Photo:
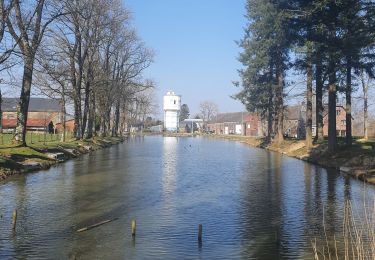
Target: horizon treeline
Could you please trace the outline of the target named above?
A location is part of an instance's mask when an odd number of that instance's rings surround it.
[[[135,29],[131,24],[131,15],[120,0],[40,0],[34,1],[0,0],[2,16],[0,27],[0,70],[9,74],[15,74],[21,71],[22,77],[20,92],[20,98],[17,108],[17,125],[14,137],[14,141],[26,146],[26,126],[29,102],[32,88],[36,88],[46,96],[61,100],[63,133],[61,140],[65,140],[65,114],[67,104],[72,104],[74,112],[74,135],[76,139],[90,138],[96,135],[117,135],[124,131],[126,122],[133,121],[148,114],[152,104],[152,89],[155,85],[151,80],[145,79],[142,73],[151,63],[153,59],[153,53],[137,35]]]
[[[242,49],[239,59],[243,66],[239,73],[242,81],[235,84],[241,89],[235,97],[243,103],[249,111],[258,112],[267,122],[267,135],[268,141],[280,144],[283,140],[283,129],[286,89],[288,72],[295,71],[304,76],[305,88],[306,112],[306,147],[311,148],[313,141],[312,131],[313,93],[316,98],[316,130],[315,141],[320,142],[324,139],[323,134],[323,96],[328,94],[328,151],[337,151],[336,116],[337,94],[342,92],[345,96],[346,122],[346,145],[350,146],[352,142],[352,97],[354,81],[363,83],[364,77],[374,78],[375,46],[375,2],[362,0],[314,1],[300,0],[294,1],[248,0],[246,6],[246,17],[248,21],[243,38],[239,41],[239,45]],[[364,99],[364,112],[367,117],[367,95]],[[364,96],[368,90],[368,84],[367,89],[363,86]]]

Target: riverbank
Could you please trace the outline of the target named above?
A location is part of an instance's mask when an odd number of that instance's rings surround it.
[[[11,145],[5,146],[0,146],[0,180],[3,180],[8,177],[15,174],[21,174],[34,171],[47,169],[54,165],[93,151],[114,145],[124,141],[124,139],[120,137],[115,137],[97,138],[77,141],[72,139],[65,142],[61,142],[57,141],[53,142],[41,142],[33,144],[29,144],[27,147],[23,147]]]
[[[249,137],[229,135],[207,135],[211,138],[218,138],[237,141],[253,146],[277,152],[318,165],[329,168],[334,168],[341,171],[341,173],[352,176],[368,183],[375,184],[375,150],[372,148],[374,143],[372,142],[361,140],[355,140],[352,147],[347,147],[342,143],[339,142],[339,150],[335,153],[329,153],[327,143],[316,144],[309,150],[306,148],[304,140],[287,139],[279,146],[266,143],[264,138]]]

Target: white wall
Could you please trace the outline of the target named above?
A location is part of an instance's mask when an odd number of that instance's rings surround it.
[[[169,131],[174,131],[178,130],[179,124],[179,111],[165,111],[164,123],[164,127]]]
[[[179,118],[181,103],[181,97],[177,95],[172,91],[170,91],[164,96],[163,100],[164,120],[164,128],[168,131],[177,131],[179,127]]]
[[[166,110],[178,110],[179,112],[181,105],[181,97],[176,95],[173,92],[167,92],[169,93],[173,93],[173,94],[168,94],[164,96],[163,103],[163,109]]]

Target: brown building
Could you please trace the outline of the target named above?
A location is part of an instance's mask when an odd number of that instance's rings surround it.
[[[61,106],[58,100],[43,98],[30,98],[28,115],[27,126],[28,130],[37,131],[41,131],[53,129],[56,124],[60,122],[61,114]],[[2,108],[3,121],[2,121],[4,129],[13,130],[16,126],[17,114],[16,109],[19,98],[2,98],[1,108]]]
[[[345,108],[341,105],[337,105],[336,108],[336,130],[337,136],[341,136],[342,137],[346,136],[346,113]],[[326,105],[324,109],[323,120],[323,132],[324,136],[328,136],[328,108]]]
[[[74,128],[74,119],[67,119],[65,123],[65,130],[68,132],[73,132]],[[57,133],[61,133],[62,131],[62,123],[58,122],[55,126]]]
[[[304,102],[300,105],[289,106],[285,109],[284,114],[284,122],[283,127],[284,127],[283,131],[285,136],[290,137],[301,139],[305,138],[306,132],[305,128],[306,108]]]
[[[285,109],[284,120],[284,134],[289,137],[292,137],[300,139],[304,139],[306,134],[306,107],[304,103],[300,105],[289,106]],[[346,136],[346,113],[345,108],[341,105],[336,105],[336,126],[337,136]],[[328,136],[328,105],[325,104],[323,112],[323,132],[324,136]],[[312,122],[312,132],[314,137],[316,134],[316,117],[315,108],[313,105]]]
[[[226,135],[230,134],[252,136],[260,136],[261,131],[260,130],[261,125],[259,117],[256,113],[244,112],[236,112],[232,113],[225,113],[219,114],[212,120],[207,124],[207,130],[215,134],[221,134]]]

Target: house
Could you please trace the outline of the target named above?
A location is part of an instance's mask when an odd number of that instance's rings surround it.
[[[60,122],[61,114],[61,105],[59,100],[50,99],[44,98],[30,98],[28,114],[28,118],[26,124],[28,130],[35,131],[43,131],[47,130],[52,132],[55,125]],[[1,109],[2,107],[2,122],[3,128],[7,131],[11,131],[16,128],[17,118],[17,105],[20,99],[16,98],[2,98]]]
[[[59,100],[50,99],[44,98],[30,98],[28,113],[28,118],[33,119],[48,119],[54,122],[59,122],[61,115],[61,105]],[[1,106],[3,114],[3,118],[10,119],[15,119],[17,115],[17,111],[16,110],[19,99],[17,98],[2,98]]]
[[[49,120],[39,119],[29,119],[28,117],[26,125],[26,129],[29,131],[46,131],[50,133],[54,133],[54,127],[53,122]],[[16,127],[17,123],[17,119],[9,119],[3,118],[2,120],[2,124],[3,132],[13,132],[13,131]]]
[[[66,119],[65,124],[65,130],[68,132],[73,132],[74,128],[74,119],[72,118],[70,119]],[[57,132],[57,133],[61,133],[62,131],[62,123],[60,122],[58,122],[55,127]]]
[[[284,132],[287,137],[292,137],[300,139],[304,139],[306,135],[306,107],[304,102],[299,105],[290,106],[285,109],[284,120]],[[336,128],[337,136],[346,136],[346,111],[343,105],[339,104],[336,107]],[[328,137],[328,104],[323,105],[323,135]],[[313,104],[312,119],[312,135],[315,136],[317,127],[316,126],[316,109],[315,104]]]
[[[284,114],[284,125],[283,123],[284,131],[284,135],[288,137],[291,137],[301,139],[305,138],[306,134],[306,128],[305,130],[306,120],[306,108],[305,103],[298,105],[289,106],[285,109]]]
[[[336,130],[337,136],[343,137],[346,136],[346,111],[343,105],[337,105],[336,108]],[[328,136],[328,106],[327,104],[324,108],[323,117],[323,132],[324,136]],[[353,121],[353,116],[352,119]]]
[[[255,113],[245,112],[235,112],[233,113],[225,113],[219,114],[214,118],[207,124],[207,130],[215,134],[222,134],[226,135],[231,134],[251,136],[261,136],[261,125],[259,116]]]

